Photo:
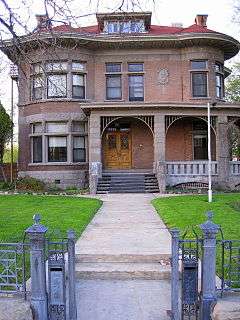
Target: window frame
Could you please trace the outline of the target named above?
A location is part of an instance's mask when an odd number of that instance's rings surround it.
[[[71,72],[71,82],[72,86],[71,87],[72,93],[72,97],[73,99],[84,100],[86,99],[86,75],[83,73],[75,72]],[[73,83],[73,77],[75,76],[79,76],[83,77],[83,84],[84,84],[83,86],[75,85]],[[83,95],[82,97],[78,96],[75,96],[73,92],[74,92],[74,87],[78,87],[83,88]]]
[[[80,134],[73,135],[72,140],[72,159],[73,163],[85,163],[86,161],[86,153],[87,155],[86,146],[86,137],[84,135]],[[84,154],[84,160],[82,161],[75,161],[74,156],[74,151],[76,150],[80,150],[78,149],[83,150]],[[74,138],[79,138],[79,137],[83,138],[84,146],[84,148],[74,148]]]
[[[68,135],[64,134],[66,135],[48,135],[47,138],[47,162],[50,163],[67,163],[68,161]],[[50,160],[50,149],[49,151],[50,147],[49,144],[50,138],[65,138],[66,140],[66,146],[62,148],[67,148],[66,149],[66,160],[59,160],[53,159],[55,160]],[[53,147],[56,148],[60,148],[62,147]]]
[[[209,98],[209,60],[205,59],[192,59],[194,60],[190,60],[190,80],[191,86],[190,84],[191,90],[191,95],[192,99],[205,99]],[[196,74],[201,74],[206,76],[206,82],[205,87],[206,91],[206,95],[194,95],[194,89],[193,80],[193,76]],[[205,68],[192,68],[192,63],[194,63],[195,62],[205,62]]]
[[[145,87],[144,70],[144,62],[139,62],[133,61],[135,62],[128,62],[128,99],[130,102],[143,101],[145,100]],[[133,86],[130,86],[130,78],[136,76],[141,76],[142,78],[142,97],[132,97],[130,96],[131,90],[129,89]],[[141,71],[131,71],[130,65],[142,65]]]
[[[106,87],[105,97],[107,101],[117,101],[122,100],[123,93],[122,82],[122,63],[120,62],[106,62],[105,65],[105,89]],[[119,78],[120,87],[109,87],[108,84],[108,79],[112,79],[110,78]],[[110,88],[115,88],[119,89],[119,96],[115,98],[109,97],[108,93],[108,89]],[[119,67],[120,68],[116,70],[118,71],[113,71],[108,69],[109,66],[114,66],[114,65]]]
[[[216,61],[214,66],[215,68],[215,90],[216,98],[220,100],[223,100],[225,96],[224,77],[224,64],[217,61]],[[217,85],[217,77],[221,78],[220,79],[220,85],[221,86]],[[219,88],[220,95],[218,95],[218,90]],[[219,70],[216,69],[217,65],[219,68]]]
[[[42,135],[38,135],[34,134],[36,135],[31,136],[31,162],[34,164],[42,164],[43,162],[43,137]],[[34,158],[35,158],[34,155],[34,139],[38,139],[40,138],[41,140],[41,160],[39,161],[35,161]]]

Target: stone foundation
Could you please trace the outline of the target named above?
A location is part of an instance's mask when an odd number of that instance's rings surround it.
[[[59,171],[20,171],[18,174],[19,177],[24,177],[29,176],[43,181],[50,184],[55,184],[61,188],[65,188],[75,186],[73,187],[84,188],[88,187],[88,172],[85,170],[77,170],[79,171],[71,170],[61,171],[63,170]]]

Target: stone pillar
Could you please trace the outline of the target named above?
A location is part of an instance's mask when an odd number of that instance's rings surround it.
[[[40,221],[40,215],[36,214],[33,219],[34,219],[35,223],[25,231],[29,238],[30,242],[30,252],[31,274],[31,306],[33,314],[35,320],[47,320],[48,318],[47,300],[46,281],[45,253],[44,251],[45,245],[45,235],[47,228],[39,223]]]
[[[68,233],[68,266],[69,292],[69,320],[77,320],[77,314],[76,299],[76,295],[75,282],[76,284],[75,275],[75,233],[73,230],[69,230]]]
[[[166,189],[166,174],[165,153],[165,142],[166,138],[165,129],[165,115],[160,114],[156,114],[154,117],[154,171],[157,177],[159,186],[160,193],[164,193]]]
[[[170,232],[171,232],[172,240],[172,245],[171,266],[171,319],[174,320],[178,320],[180,319],[179,300],[179,292],[180,294],[179,285],[179,239],[180,231],[177,229],[171,229]]]
[[[200,320],[210,320],[213,309],[216,304],[217,300],[216,295],[216,236],[220,228],[220,227],[212,222],[213,212],[207,212],[208,219],[206,223],[199,225],[203,233],[203,248],[202,271],[202,289],[201,287],[202,293],[201,299],[200,314]]]
[[[101,145],[101,130],[100,115],[98,114],[91,113],[89,120],[89,182],[90,192],[91,194],[95,194],[97,189],[98,178],[101,177],[102,173],[101,152],[102,154]]]
[[[230,152],[229,147],[230,149],[229,143],[228,126],[227,117],[219,117],[217,127],[217,149],[218,171],[218,185],[222,188],[227,189],[225,188],[229,188],[229,183],[230,183],[229,179],[230,173]]]

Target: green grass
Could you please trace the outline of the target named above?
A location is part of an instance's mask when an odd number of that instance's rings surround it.
[[[185,239],[191,239],[195,237],[191,230],[192,230],[191,226],[195,226],[194,229],[201,238],[202,236],[201,232],[198,226],[207,220],[206,216],[206,212],[211,210],[214,213],[213,222],[221,226],[225,240],[240,240],[240,194],[225,194],[221,195],[214,195],[213,202],[209,204],[207,201],[207,195],[201,196],[196,195],[192,196],[180,196],[154,199],[153,204],[160,216],[166,224],[168,228],[178,227],[183,235],[188,228],[188,233],[186,234]],[[218,243],[217,248],[217,272],[220,277],[222,277],[222,260],[221,247]],[[224,264],[229,260],[229,251],[225,251],[225,255]],[[228,276],[228,270],[226,267],[225,272],[225,277]],[[221,239],[221,234],[219,231],[218,239]],[[237,262],[233,262],[235,267],[237,267]]]
[[[153,204],[160,216],[168,227],[171,228],[176,227],[183,231],[185,229],[189,226],[196,226],[206,221],[206,212],[210,210],[214,212],[213,222],[221,226],[224,234],[224,239],[240,239],[240,194],[225,194],[221,195],[213,195],[213,203],[207,203],[207,195],[181,196],[154,199]]]
[[[4,195],[0,197],[0,242],[13,242],[22,241],[25,229],[34,223],[33,222],[32,218],[35,213],[39,213],[41,216],[41,224],[42,224],[49,228],[49,231],[58,230],[65,235],[68,229],[74,229],[78,237],[79,237],[94,215],[101,206],[102,202],[96,199],[81,198],[75,197],[51,196],[16,195]]]

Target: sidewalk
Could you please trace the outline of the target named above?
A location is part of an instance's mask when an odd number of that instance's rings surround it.
[[[98,196],[103,201],[103,205],[83,234],[76,244],[76,256],[78,320],[167,320],[166,310],[170,308],[170,272],[169,259],[171,247],[170,242],[170,234],[152,206],[150,201],[154,198],[154,194],[110,194]]]

